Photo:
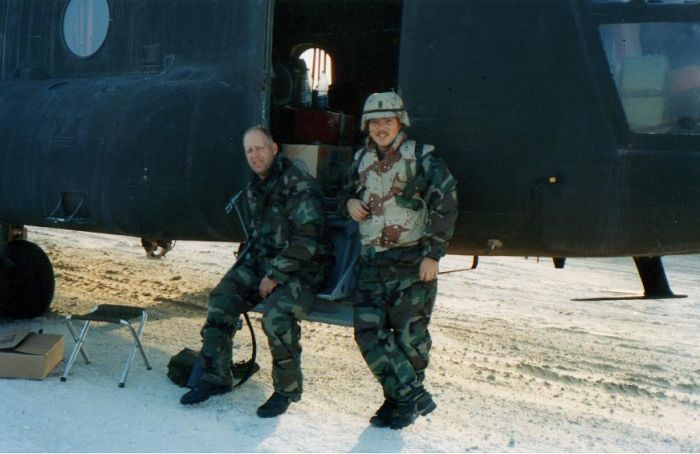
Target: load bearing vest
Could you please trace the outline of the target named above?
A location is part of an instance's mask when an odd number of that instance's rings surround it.
[[[357,158],[361,158],[358,167],[360,197],[368,205],[370,213],[359,225],[362,246],[373,246],[378,252],[396,247],[404,247],[417,244],[424,234],[428,217],[426,204],[417,191],[411,198],[417,201],[410,204],[402,203],[395,197],[402,194],[406,186],[417,174],[416,142],[408,139],[399,148],[398,152],[388,154],[381,161],[377,153],[359,151]],[[421,156],[434,150],[433,145],[423,145]]]

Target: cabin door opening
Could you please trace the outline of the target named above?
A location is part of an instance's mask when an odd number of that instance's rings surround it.
[[[402,0],[276,0],[274,10],[271,53],[273,73],[270,95],[270,124],[271,132],[286,154],[303,160],[311,174],[319,180],[328,196],[334,196],[339,186],[340,178],[352,158],[353,152],[361,142],[360,120],[363,101],[371,93],[398,89],[399,48],[401,32]]]

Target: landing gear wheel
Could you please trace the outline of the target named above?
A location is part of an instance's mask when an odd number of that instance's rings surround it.
[[[7,243],[0,257],[0,295],[0,315],[12,318],[32,318],[43,314],[49,307],[54,294],[55,280],[53,269],[50,260],[44,251],[36,244],[23,240],[16,240]]]

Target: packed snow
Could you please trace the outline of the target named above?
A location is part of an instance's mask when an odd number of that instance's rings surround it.
[[[50,312],[41,318],[18,321],[0,319],[0,334],[27,329],[65,335],[65,360],[43,381],[0,379],[0,451],[45,452],[127,452],[300,451],[304,452],[531,451],[700,451],[700,256],[665,257],[664,261],[672,289],[688,298],[659,300],[584,300],[597,297],[618,297],[643,292],[632,259],[569,259],[564,270],[555,270],[550,259],[481,257],[478,269],[442,274],[432,324],[433,352],[426,383],[439,406],[434,413],[399,431],[371,427],[367,421],[383,400],[382,392],[360,356],[350,328],[307,322],[302,323],[304,397],[279,418],[259,419],[254,412],[272,392],[270,356],[257,314],[252,315],[258,338],[260,371],[239,389],[189,408],[178,404],[184,391],[166,378],[167,360],[184,347],[199,348],[199,331],[206,315],[207,294],[233,262],[234,243],[181,242],[162,260],[147,259],[137,238],[36,228],[30,228],[29,236],[50,255],[56,275],[56,294]],[[82,313],[99,303],[141,306],[149,312],[142,340],[154,369],[148,371],[137,353],[124,389],[116,386],[132,342],[126,329],[111,324],[93,324],[85,346],[94,363],[86,365],[79,356],[66,382],[59,380],[74,343],[64,324],[64,315]],[[447,256],[441,263],[441,271],[468,269],[472,257]],[[248,332],[237,333],[235,360],[247,359],[250,349]]]

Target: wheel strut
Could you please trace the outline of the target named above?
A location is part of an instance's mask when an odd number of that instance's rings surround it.
[[[660,256],[653,256],[651,257],[633,257],[635,263],[644,288],[644,295],[638,295],[607,297],[581,298],[574,298],[573,301],[594,301],[617,300],[665,299],[676,298],[684,298],[688,295],[677,295],[672,292],[669,285]]]
[[[675,295],[670,288],[662,261],[660,256],[653,256],[651,257],[633,257],[637,269],[644,288],[644,298],[654,299],[675,298],[682,298],[686,295]]]

